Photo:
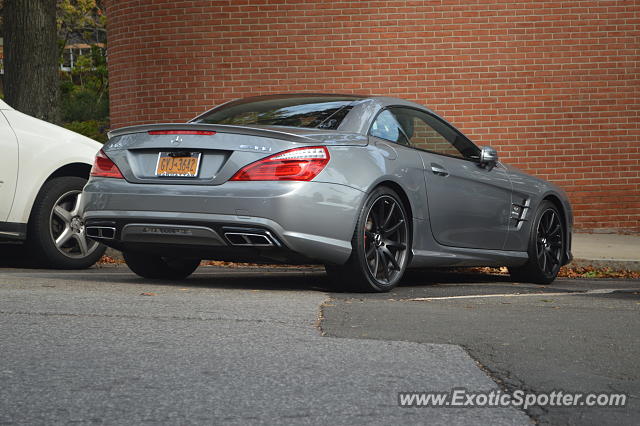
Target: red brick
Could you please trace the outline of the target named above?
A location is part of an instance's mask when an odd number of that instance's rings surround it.
[[[573,202],[577,228],[640,232],[640,76],[638,68],[640,29],[640,1],[533,1],[527,2],[443,0],[439,2],[411,1],[245,0],[224,1],[112,0],[108,1],[111,116],[112,128],[141,123],[187,120],[214,105],[233,98],[277,92],[312,91],[380,94],[402,97],[422,103],[445,116],[480,145],[495,145],[507,162],[564,186]]]

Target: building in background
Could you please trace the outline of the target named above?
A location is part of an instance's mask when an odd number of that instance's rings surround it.
[[[82,56],[91,55],[92,47],[98,47],[103,56],[106,56],[106,45],[102,43],[87,44],[87,43],[78,42],[76,43],[66,45],[63,53],[61,66],[61,70],[69,72],[77,65],[78,59],[82,57]]]
[[[113,0],[107,5],[112,129],[132,124],[188,120],[211,106],[234,98],[278,92],[338,92],[397,96],[425,104],[454,123],[480,145],[496,146],[505,161],[560,185],[568,192],[574,206],[577,229],[601,232],[640,232],[640,3],[636,1],[541,1],[519,2],[492,0],[471,3],[465,0],[429,1],[346,1],[300,0],[225,1]]]
[[[67,72],[71,71],[76,64],[78,59],[79,58],[84,55],[90,55],[91,53],[92,46],[98,47],[103,54],[106,55],[106,44],[102,42],[96,42],[89,44],[83,41],[76,41],[70,44],[66,44],[63,51],[60,69]],[[4,75],[4,59],[3,38],[0,36],[0,75]]]

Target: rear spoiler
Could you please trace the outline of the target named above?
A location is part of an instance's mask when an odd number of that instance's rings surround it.
[[[213,131],[217,133],[227,133],[263,137],[286,140],[291,142],[308,143],[317,143],[318,141],[312,138],[282,131],[250,127],[231,125],[210,124],[190,123],[162,123],[160,124],[151,124],[131,126],[121,128],[108,132],[109,139],[127,134],[142,133],[157,130],[194,130]]]

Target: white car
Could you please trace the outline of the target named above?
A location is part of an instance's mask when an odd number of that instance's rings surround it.
[[[100,150],[101,144],[79,134],[29,116],[15,110],[0,99],[0,242],[23,240],[31,258],[40,265],[59,269],[81,269],[93,265],[104,253],[105,247],[86,237],[83,221],[79,214],[82,190],[89,176],[96,152]]]

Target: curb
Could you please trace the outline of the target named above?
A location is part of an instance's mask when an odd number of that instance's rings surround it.
[[[611,259],[575,259],[567,266],[574,267],[584,267],[591,266],[597,268],[608,268],[612,270],[626,270],[636,272],[640,272],[640,261],[631,260]]]

